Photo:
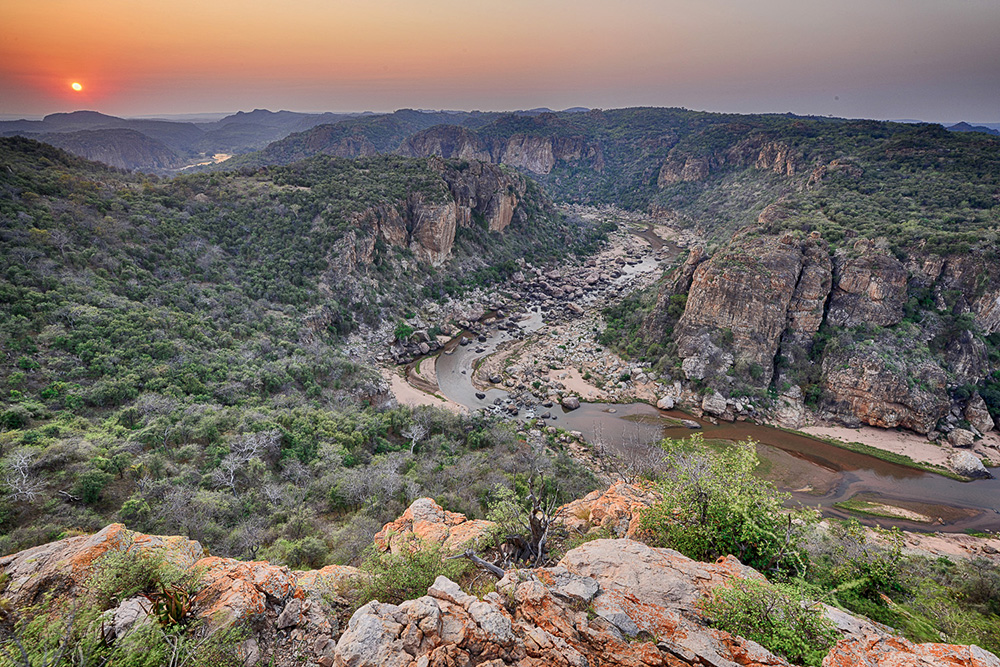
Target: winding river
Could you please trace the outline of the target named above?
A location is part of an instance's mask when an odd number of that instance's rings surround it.
[[[758,442],[759,472],[783,490],[790,492],[794,501],[821,507],[826,515],[849,516],[833,504],[856,498],[896,506],[933,519],[932,523],[866,516],[854,517],[865,523],[913,529],[951,532],[1000,530],[1000,478],[961,482],[840,448],[813,438],[747,422],[713,424],[699,419],[705,438],[735,441],[750,438]],[[537,409],[551,411],[555,426],[582,432],[589,443],[601,438],[615,448],[630,442],[651,442],[666,438],[689,437],[694,431],[677,424],[677,419],[691,419],[690,415],[677,411],[663,411],[643,403],[626,404],[582,403],[579,409],[568,411],[558,406]],[[507,392],[495,387],[481,392],[471,381],[476,365],[516,335],[510,331],[491,328],[484,342],[466,333],[450,342],[436,362],[437,381],[442,395],[470,409],[497,409],[508,400]],[[520,331],[529,334],[544,328],[543,314],[535,309],[517,324]],[[640,264],[627,268],[630,272],[655,269],[655,261],[651,268]],[[535,416],[528,409],[519,415],[520,420]],[[1000,477],[1000,467],[990,471]]]

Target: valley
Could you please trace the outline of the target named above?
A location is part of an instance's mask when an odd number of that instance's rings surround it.
[[[644,217],[612,209],[575,207],[564,212],[612,220],[619,226],[606,249],[580,266],[556,267],[543,273],[525,265],[523,275],[484,298],[491,308],[479,321],[469,322],[458,336],[441,338],[441,350],[402,366],[409,388],[399,387],[396,396],[402,403],[438,405],[465,411],[481,410],[524,423],[523,429],[556,429],[580,443],[581,460],[601,472],[593,451],[607,446],[613,451],[670,438],[686,438],[692,431],[680,422],[693,419],[707,438],[729,441],[756,440],[762,474],[799,502],[841,517],[853,516],[867,523],[952,532],[1000,530],[1000,480],[966,482],[943,477],[934,470],[953,472],[954,447],[930,442],[916,434],[899,433],[890,445],[889,431],[817,425],[791,431],[766,425],[780,426],[781,413],[761,407],[754,424],[745,413],[726,422],[701,409],[702,398],[679,381],[671,383],[644,364],[630,363],[596,341],[606,326],[601,310],[628,294],[651,286],[666,269],[677,266],[680,247],[698,243],[698,239]],[[974,455],[990,464],[994,478],[1000,474],[1000,438],[994,431],[975,444]],[[878,498],[879,506],[865,511],[856,497]],[[868,445],[867,454],[849,443]],[[614,267],[602,275],[597,267]],[[673,409],[683,405],[694,414]]]
[[[264,572],[283,588],[259,598],[262,611],[238,650],[285,664],[288,646],[329,664],[357,649],[348,617],[385,628],[374,599],[415,600],[441,576],[456,576],[466,589],[483,581],[470,556],[506,571],[546,570],[586,542],[609,539],[611,552],[668,547],[697,560],[738,559],[794,594],[788,609],[807,609],[819,597],[852,629],[867,616],[912,639],[998,646],[993,595],[999,494],[996,418],[1000,417],[999,139],[932,126],[773,115],[707,114],[678,108],[518,114],[396,112],[347,118],[292,133],[254,151],[215,146],[232,158],[176,177],[129,173],[24,137],[0,138],[0,535],[6,595],[52,590],[55,581],[85,592],[89,613],[131,613],[133,604],[108,599],[88,569],[71,581],[35,568],[32,553],[103,553],[116,536],[155,545],[189,545],[127,594],[182,580],[203,633],[217,604]],[[695,664],[667,648],[648,653],[649,664]],[[109,147],[137,130],[103,118]],[[18,614],[42,624],[56,608],[30,612],[18,596]],[[316,597],[315,582],[359,576]],[[426,546],[391,548],[410,529]],[[189,567],[208,550],[206,580]],[[476,532],[472,554],[449,552]],[[21,623],[0,638],[44,630]],[[838,656],[855,636],[842,628]],[[631,633],[626,611],[609,613]],[[193,126],[189,139],[219,131]],[[433,650],[466,651],[446,642]]]

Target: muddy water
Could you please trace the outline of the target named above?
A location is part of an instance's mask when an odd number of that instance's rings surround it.
[[[568,412],[557,406],[551,409],[554,426],[582,432],[588,442],[604,441],[613,447],[627,447],[631,443],[657,441],[665,437],[682,438],[701,431],[706,438],[736,441],[751,438],[758,442],[759,472],[802,504],[822,507],[825,513],[836,516],[848,516],[832,505],[861,494],[864,498],[901,507],[935,519],[932,524],[884,518],[858,518],[866,523],[899,526],[907,529],[958,532],[966,530],[1000,530],[1000,479],[960,482],[839,448],[819,440],[748,422],[712,424],[703,420],[699,431],[677,426],[676,419],[690,419],[690,415],[675,411],[665,412],[643,403],[629,404],[582,403],[579,409]],[[463,347],[457,338],[446,347],[451,353],[438,356],[437,374],[440,390],[446,397],[472,409],[490,408],[498,398],[502,404],[509,396],[502,389],[477,390],[470,379],[478,363],[514,337],[508,331],[493,331],[484,343],[475,338]],[[534,332],[544,328],[542,313],[534,311],[518,324],[523,332]],[[521,420],[547,410],[539,406],[534,410],[521,410]],[[1000,478],[1000,468],[991,471]]]

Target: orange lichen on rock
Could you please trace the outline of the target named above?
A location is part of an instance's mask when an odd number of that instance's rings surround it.
[[[421,498],[414,501],[398,519],[385,525],[374,537],[375,546],[380,550],[398,554],[405,549],[413,549],[422,544],[442,545],[446,550],[456,551],[477,540],[494,526],[493,522],[482,520],[470,520],[463,514],[447,511],[442,508],[430,498]]]
[[[101,557],[116,551],[134,552],[171,562],[184,570],[207,553],[199,543],[179,536],[163,536],[147,535],[126,529],[123,524],[110,524],[96,534],[68,538],[22,551],[0,559],[0,570],[9,577],[9,583],[4,595],[15,605],[34,603],[43,592],[72,593],[91,573],[94,565]]]
[[[612,537],[635,537],[639,530],[639,518],[642,512],[660,499],[659,495],[648,485],[630,484],[620,480],[605,491],[599,490],[592,492],[583,498],[564,505],[556,511],[556,520],[564,524],[568,529],[580,532],[586,532],[593,528],[603,528],[609,530]]]
[[[823,661],[823,667],[1000,667],[1000,660],[994,655],[974,645],[956,645],[932,643],[922,644],[914,644],[904,638],[896,636],[872,636],[863,638],[852,637],[843,639],[837,643]]]

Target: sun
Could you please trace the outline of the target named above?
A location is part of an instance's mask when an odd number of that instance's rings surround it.
[[[71,84],[71,88],[75,91],[79,92],[83,90],[83,86],[79,83],[78,82],[74,82]]]

